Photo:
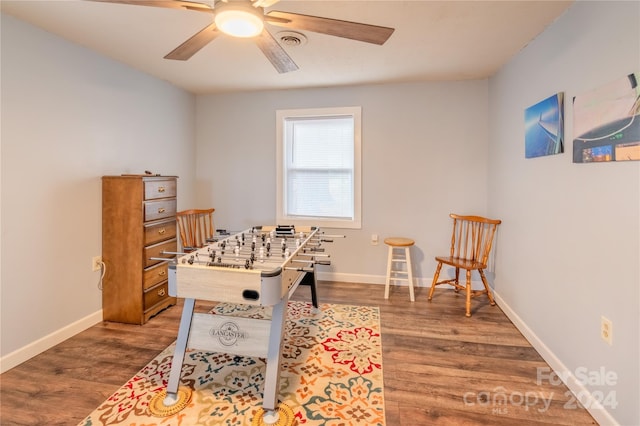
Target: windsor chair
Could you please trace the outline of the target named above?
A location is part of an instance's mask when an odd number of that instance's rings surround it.
[[[456,293],[463,289],[466,293],[466,317],[471,317],[471,298],[482,294],[486,294],[491,305],[495,305],[484,271],[486,269],[494,238],[497,228],[501,220],[490,219],[478,216],[465,216],[454,214],[449,214],[453,221],[453,228],[449,256],[436,256],[437,266],[427,300],[431,301],[436,286],[446,284],[453,286]],[[471,290],[471,274],[473,270],[477,270],[484,286],[484,290]],[[455,278],[438,280],[443,264],[455,267]],[[466,270],[466,281],[465,285],[460,284],[459,279],[460,269]]]

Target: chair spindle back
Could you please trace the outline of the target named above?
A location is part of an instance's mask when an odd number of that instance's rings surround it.
[[[176,213],[183,250],[190,250],[202,247],[206,244],[208,240],[212,239],[215,233],[213,217],[214,208],[208,209],[191,209]]]
[[[502,221],[485,218],[478,216],[462,216],[454,214],[449,214],[453,221],[453,228],[450,252],[451,257],[467,260],[473,262],[479,262],[486,268],[488,259],[492,246],[494,237],[497,227]]]

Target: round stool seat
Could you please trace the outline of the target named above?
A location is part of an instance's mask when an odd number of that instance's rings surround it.
[[[384,243],[387,245],[395,247],[406,247],[414,245],[414,240],[412,239],[401,237],[390,237],[384,239]]]

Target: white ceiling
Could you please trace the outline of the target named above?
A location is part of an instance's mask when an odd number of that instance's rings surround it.
[[[301,69],[280,75],[251,40],[220,36],[187,61],[175,61],[163,59],[165,55],[208,24],[211,18],[209,14],[192,11],[75,0],[0,0],[1,12],[11,15],[194,93],[213,93],[229,91],[275,89],[436,80],[454,80],[484,78],[490,76],[539,34],[571,5],[572,1],[399,1],[338,1],[282,0],[266,10],[278,10],[392,27],[396,30],[387,42],[381,46],[304,31],[308,41],[306,45],[284,48]],[[274,36],[285,28],[268,26]]]

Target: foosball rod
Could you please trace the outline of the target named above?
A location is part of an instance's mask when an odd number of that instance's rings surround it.
[[[224,237],[218,241],[227,240],[233,240],[243,235],[262,239],[263,234],[265,237],[276,238],[284,238],[288,239],[295,238],[305,238],[312,234],[315,236],[322,236],[328,238],[346,238],[346,235],[336,235],[326,234],[322,231],[316,231],[304,232],[281,234],[274,231],[276,230],[268,231],[264,231],[258,230],[254,232],[243,230],[245,231],[233,231],[223,234],[217,234],[216,237]]]
[[[218,234],[215,236],[221,237],[225,237],[221,240],[232,240],[241,237],[243,234],[252,238],[254,237],[259,238],[263,236],[271,238],[306,238],[310,235],[319,233],[315,231],[306,232],[288,233],[279,233],[272,231],[263,231],[253,232],[244,230],[246,231],[239,231],[227,234]]]
[[[306,239],[296,238],[272,239],[274,240],[264,241],[258,240],[254,241],[251,239],[242,241],[241,239],[231,239],[212,243],[207,246],[210,247],[214,245],[218,247],[225,246],[233,247],[238,246],[238,243],[241,242],[240,246],[245,247],[255,243],[256,247],[265,247],[267,243],[273,247],[282,245],[283,243],[288,246],[293,245],[290,243],[295,242],[297,246],[303,246],[309,244],[319,244],[322,242],[333,242],[328,240],[323,240],[320,238],[312,237]]]
[[[280,237],[280,246],[284,240],[285,244],[294,240],[301,246],[307,245],[311,243],[318,245],[323,242],[333,242],[333,238],[345,238],[345,235],[321,235],[315,234],[304,237],[293,235],[269,237],[268,243],[275,246],[279,243],[278,240]],[[267,241],[261,241],[263,238],[255,238],[257,241],[253,241],[255,235],[250,234],[248,238],[239,238],[238,235],[224,239],[223,240],[211,243],[210,246],[216,245],[218,248],[222,245],[228,246],[226,245],[232,246],[237,245],[241,240],[243,246],[253,243],[265,245]]]
[[[284,258],[282,249],[277,247],[273,248],[261,257],[255,250],[251,251],[249,247],[242,247],[237,255],[233,249],[227,252],[227,249],[223,250],[214,250],[203,252],[198,251],[189,253],[181,252],[175,252],[163,251],[162,255],[183,256],[191,254],[193,257],[198,259],[198,264],[213,262],[219,257],[226,260],[234,259],[239,262],[243,261],[250,260],[252,252],[256,255],[254,261],[260,261],[263,263],[268,260],[274,263],[280,258]],[[329,254],[318,253],[318,249],[315,245],[309,248],[305,245],[294,255],[309,257],[329,257]],[[174,258],[167,258],[153,257],[149,259],[165,262],[169,262],[174,260]],[[198,254],[205,256],[211,260],[200,260]],[[215,259],[211,259],[211,252],[215,251]],[[307,254],[307,249],[313,252]]]
[[[278,265],[282,263],[285,258],[282,251],[275,251],[267,252],[261,257],[258,253],[245,250],[240,250],[237,254],[233,251],[225,251],[224,253],[216,251],[212,258],[212,252],[202,253],[186,253],[193,259],[193,263],[203,264],[210,263],[217,263],[219,259],[230,262],[244,262],[247,260],[251,260],[251,254],[254,254],[254,262],[267,263]],[[328,255],[311,254],[301,253],[297,253],[289,256],[294,258],[298,256],[312,257],[317,256],[328,257]]]
[[[335,235],[321,233],[316,235],[316,236],[322,238],[346,238],[346,235]]]
[[[289,271],[304,272],[311,273],[315,272],[313,268],[312,267],[304,268],[289,267],[285,267],[284,269]]]
[[[251,256],[247,256],[242,253],[236,255],[232,253],[225,253],[224,255],[220,254],[216,254],[215,259],[208,255],[204,256],[192,256],[193,262],[191,263],[204,264],[212,264],[213,267],[217,263],[236,263],[240,264],[251,260]],[[285,259],[284,257],[272,254],[264,257],[254,256],[253,263],[258,264],[264,264],[278,266],[282,264]],[[312,259],[303,259],[301,260],[295,259],[298,255],[289,261],[302,262],[312,262],[326,264],[327,260],[313,259],[314,257],[324,257],[328,259],[329,255],[300,254],[300,256],[311,257]]]
[[[271,244],[268,251],[265,246],[259,246],[257,245],[253,248],[245,244],[240,246],[231,244],[227,246],[223,249],[222,247],[206,247],[207,251],[206,254],[214,252],[218,253],[222,252],[229,253],[235,253],[236,248],[239,248],[239,253],[242,254],[254,252],[253,253],[259,254],[261,249],[265,249],[262,252],[281,255],[288,250],[292,255],[295,251],[306,250],[316,250],[321,246],[314,244],[304,244],[294,247],[285,246],[284,250],[282,249],[282,245],[275,244]],[[196,252],[205,254],[202,248]]]
[[[285,256],[286,252],[279,249],[276,250],[272,249],[269,251],[264,251],[261,257],[259,251],[252,251],[244,249],[240,249],[236,254],[235,250],[218,250],[205,253],[200,253],[198,257],[203,257],[212,258],[212,254],[215,258],[219,257],[226,258],[237,258],[250,259],[252,254],[254,255],[254,259],[268,259],[270,258],[285,259],[292,256],[294,252],[292,250],[289,255],[290,256]]]
[[[187,263],[194,264],[211,266],[236,264],[237,266],[241,266],[252,259],[248,257],[232,256],[218,256],[214,259],[207,257],[199,258],[201,257],[193,257],[188,260],[183,259],[183,263]],[[276,268],[282,265],[282,262],[278,259],[271,257],[266,257],[262,259],[256,258],[252,264],[262,265],[261,268],[267,267],[272,268]]]
[[[202,265],[216,266],[216,263],[223,263],[228,264],[235,263],[239,264],[246,263],[247,260],[251,260],[251,254],[254,255],[253,263],[264,264],[278,266],[281,264],[281,260],[285,258],[281,249],[276,249],[272,251],[265,253],[262,257],[254,251],[250,251],[246,246],[236,254],[234,250],[222,252],[215,251],[214,257],[211,256],[214,251],[189,253],[192,260],[191,264],[196,263]],[[330,265],[330,261],[324,260],[316,260],[312,258],[318,257],[329,258],[331,255],[315,252],[311,253],[299,252],[289,256],[294,258],[300,256],[311,257],[311,260],[302,260],[305,262],[313,261],[318,264]],[[183,263],[190,261],[183,259]]]
[[[327,239],[346,238],[346,235],[335,235],[325,234],[321,232],[296,234],[273,234],[270,232],[252,233],[250,232],[246,233],[240,232],[222,239],[214,243],[218,243],[236,241],[242,240],[242,235],[245,236],[244,240],[251,239],[256,238],[256,241],[261,240],[263,235],[267,238],[274,240],[278,238],[288,240],[299,239],[297,238],[303,239],[308,238],[311,234],[311,240],[315,239],[327,242],[333,242]]]
[[[230,240],[211,244],[205,247],[234,247],[238,246],[245,247],[249,247],[253,245],[257,248],[264,247],[268,244],[272,247],[280,246],[285,245],[290,247],[293,246],[303,246],[312,242],[312,243],[316,244],[319,242],[311,239],[302,239],[296,238],[298,239],[285,239],[265,240],[264,242],[261,240],[253,241],[250,239],[243,242],[240,240]]]
[[[327,260],[314,260],[316,259],[309,260],[305,260],[293,259],[291,262],[301,263],[305,263],[313,265],[315,264],[322,265],[331,265],[331,261]]]

